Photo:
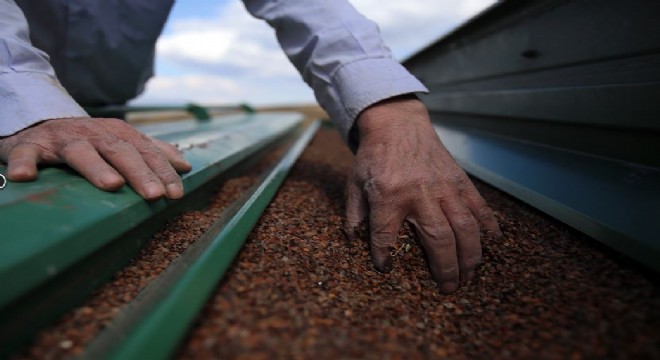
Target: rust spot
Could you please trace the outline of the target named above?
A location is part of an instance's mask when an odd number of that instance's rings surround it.
[[[30,202],[37,203],[52,205],[53,203],[51,198],[50,197],[57,192],[57,189],[49,189],[44,191],[38,192],[29,196],[24,199]]]

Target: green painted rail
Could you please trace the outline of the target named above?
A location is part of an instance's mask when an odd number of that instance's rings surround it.
[[[178,345],[196,316],[228,267],[295,162],[321,124],[317,121],[308,126],[304,131],[300,130],[296,140],[277,164],[273,167],[242,201],[242,205],[236,208],[217,223],[160,276],[150,284],[128,308],[124,313],[118,315],[115,320],[88,348],[82,358],[89,359],[164,359],[171,355]]]
[[[82,178],[66,168],[49,168],[41,171],[38,181],[27,183],[8,183],[0,192],[0,285],[0,358],[24,343],[34,331],[48,323],[79,301],[127,262],[147,240],[149,236],[135,231],[159,216],[163,223],[180,201],[159,200],[151,203],[145,201],[127,186],[113,193],[98,190]],[[278,113],[274,114],[247,114],[216,118],[206,122],[194,122],[177,125],[167,125],[167,131],[145,128],[146,133],[179,145],[183,150],[185,158],[192,164],[194,170],[182,177],[186,193],[190,193],[263,148],[298,128],[302,123],[302,116],[297,113]],[[0,165],[0,174],[6,170]]]

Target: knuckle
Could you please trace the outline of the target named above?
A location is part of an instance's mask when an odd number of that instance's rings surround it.
[[[366,181],[364,187],[366,192],[373,195],[381,195],[390,191],[390,190],[394,184],[392,183],[391,179],[387,179],[386,177],[380,176],[376,176]]]
[[[117,135],[107,134],[109,135],[104,135],[102,138],[102,143],[106,145],[107,146],[111,146],[120,145],[122,146],[126,144],[126,141],[120,137],[116,136]]]
[[[81,149],[79,148],[84,147],[89,143],[85,140],[81,139],[75,139],[68,141],[64,141],[58,144],[58,151],[61,152],[65,152],[74,151],[77,149]]]
[[[159,181],[155,174],[152,171],[152,170],[147,167],[141,166],[133,165],[129,167],[131,173],[131,177],[147,182],[148,181],[153,182],[157,182]]]
[[[130,146],[126,141],[119,137],[115,136],[106,135],[99,143],[99,150],[106,154],[111,155],[115,155],[122,152],[127,150]]]
[[[164,180],[168,183],[178,182],[179,178],[175,170],[164,155],[158,152],[148,150],[140,153],[145,161],[149,164],[149,166],[158,177]]]
[[[452,224],[458,229],[462,231],[469,230],[477,228],[477,224],[473,217],[469,214],[461,214],[452,218]]]
[[[139,146],[138,149],[139,153],[147,160],[155,161],[160,162],[167,162],[167,158],[161,150],[155,146],[151,144],[147,143],[148,144],[141,144],[144,146]]]
[[[134,145],[137,150],[144,156],[149,156],[151,157],[165,160],[166,156],[163,149],[158,146],[148,137],[142,133],[136,132],[134,136],[130,137],[130,143]]]
[[[459,189],[459,196],[464,199],[470,203],[475,204],[478,206],[481,206],[486,203],[477,191],[473,186],[465,186]]]
[[[459,274],[459,269],[457,264],[444,264],[440,270],[438,274],[441,280],[453,280],[457,278]]]
[[[477,214],[478,219],[483,222],[485,221],[489,221],[494,220],[494,216],[492,210],[488,207],[482,207],[478,209]]]
[[[386,176],[376,176],[364,182],[364,190],[370,199],[378,200],[379,199],[388,200],[394,198],[409,197],[419,193],[423,188],[428,189],[429,180],[424,176],[416,176],[409,174],[389,174]]]
[[[413,188],[426,187],[428,188],[434,181],[434,177],[427,171],[413,171],[415,172],[405,173],[402,179],[402,185],[408,188]]]
[[[445,249],[450,248],[454,246],[454,239],[452,230],[447,226],[436,226],[422,226],[421,230],[426,236],[431,245],[435,248]]]
[[[98,119],[101,126],[97,126],[94,130],[98,135],[103,137],[107,134],[111,134],[116,137],[127,139],[131,138],[133,134],[138,132],[124,121],[119,119],[109,118]]]
[[[176,174],[173,169],[169,170],[165,169],[167,170],[155,170],[156,175],[161,179],[163,183],[168,185],[171,184],[180,184],[181,182],[179,178]]]
[[[56,162],[60,160],[60,156],[58,154],[58,150],[57,145],[49,142],[33,141],[29,140],[21,142],[15,146],[12,150],[12,152],[16,152],[21,151],[18,149],[26,149],[30,148],[40,154],[40,160],[43,160],[47,162]],[[31,162],[32,160],[23,159]]]
[[[70,139],[82,138],[90,136],[96,133],[97,129],[93,126],[90,125],[88,121],[82,121],[64,122],[60,123],[56,121],[48,121],[43,124],[50,126],[45,133],[55,140],[61,139],[65,140]]]
[[[457,170],[450,173],[446,176],[445,180],[448,184],[452,186],[457,187],[464,184],[465,183],[467,179],[465,174],[463,170],[457,169]]]

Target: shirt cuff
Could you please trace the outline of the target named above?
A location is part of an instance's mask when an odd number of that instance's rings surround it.
[[[8,136],[39,122],[52,119],[78,117],[88,117],[87,113],[76,103],[56,79],[46,74],[31,72],[17,72],[0,74],[0,136]]]
[[[421,92],[428,92],[427,88],[404,68],[401,64],[391,58],[370,58],[349,63],[340,68],[335,74],[332,82],[336,89],[340,102],[344,107],[340,110],[341,114],[329,114],[335,117],[335,123],[338,127],[341,134],[351,149],[355,152],[358,146],[358,140],[356,136],[349,136],[357,116],[366,108],[382,100],[405,94]]]

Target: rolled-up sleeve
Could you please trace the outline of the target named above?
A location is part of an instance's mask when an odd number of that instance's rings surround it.
[[[28,25],[23,14],[13,0],[0,0],[0,57],[0,136],[11,135],[27,127],[44,120],[62,118],[88,116],[85,112],[70,96],[57,79],[53,69],[50,64],[47,54],[32,46],[29,39]]]
[[[399,95],[418,92],[427,92],[426,88],[397,61],[382,41],[377,25],[357,12],[350,3],[344,0],[244,0],[245,7],[253,16],[265,20],[275,29],[278,41],[290,60],[302,75],[305,82],[311,86],[320,105],[326,110],[344,138],[354,151],[357,146],[356,140],[349,137],[349,133],[357,116],[365,108],[382,100]]]

